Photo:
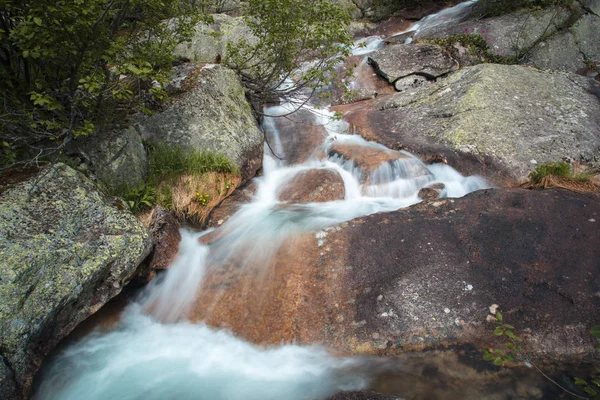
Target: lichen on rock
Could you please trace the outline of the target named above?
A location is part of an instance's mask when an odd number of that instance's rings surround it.
[[[152,241],[146,229],[125,207],[102,195],[90,181],[78,172],[62,164],[58,164],[23,182],[9,186],[0,195],[0,347],[5,363],[10,369],[19,393],[26,396],[35,373],[45,355],[80,322],[96,311],[119,292],[131,278],[152,247]],[[10,381],[4,380],[1,384],[0,393],[5,390]]]

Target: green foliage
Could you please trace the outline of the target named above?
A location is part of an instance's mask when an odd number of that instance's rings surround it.
[[[181,146],[173,146],[162,144],[151,144],[146,147],[148,147],[149,159],[149,182],[155,186],[162,181],[176,178],[185,174],[199,174],[212,171],[222,172],[239,173],[237,167],[226,157],[222,155],[214,153],[200,153],[192,149]]]
[[[281,97],[290,97],[302,90],[313,91],[327,85],[332,81],[335,68],[350,51],[351,37],[345,28],[350,21],[349,13],[333,2],[326,0],[249,0],[245,20],[256,40],[243,39],[234,44],[228,44],[227,58],[223,62],[240,73],[252,96],[260,102],[264,102],[275,94]],[[295,88],[282,88],[282,84],[289,78],[293,78],[297,83]]]
[[[495,316],[496,320],[496,325],[493,334],[497,336],[507,337],[504,345],[507,349],[502,349],[484,348],[484,360],[493,362],[497,366],[502,366],[508,363],[513,363],[521,357],[522,349],[519,344],[524,340],[514,333],[514,326],[504,323],[502,314],[498,311]]]
[[[66,142],[80,136],[89,135],[119,119],[132,110],[163,99],[165,95],[163,87],[174,59],[173,50],[177,44],[189,38],[196,23],[203,17],[196,1],[176,0],[167,2],[160,0],[0,0],[0,95],[4,106],[0,114],[0,138],[11,146],[27,150],[37,156],[59,152]]]
[[[157,202],[157,193],[155,188],[149,184],[143,183],[133,188],[129,188],[124,191],[121,196],[129,206],[133,213],[137,213],[146,209],[153,207]]]
[[[548,176],[552,175],[557,177],[561,177],[565,178],[571,176],[571,169],[570,165],[563,162],[558,162],[556,163],[547,163],[537,166],[533,172],[531,172],[529,176],[532,181],[536,183],[541,183],[542,179]]]
[[[512,65],[517,63],[517,58],[513,56],[494,55],[491,51],[490,45],[482,35],[478,34],[464,33],[466,34],[455,35],[447,37],[420,40],[422,42],[435,44],[443,48],[451,54],[453,54],[457,51],[454,45],[459,44],[468,50],[470,55],[480,60],[485,63],[491,63]]]
[[[577,377],[575,377],[574,380],[576,385],[580,386],[588,395],[592,396],[591,398],[595,400],[600,400],[600,379],[591,380],[592,384],[591,386],[587,381]]]
[[[594,336],[598,338],[600,338],[600,325],[595,325],[590,331],[590,333]],[[595,347],[596,349],[600,349],[600,343],[598,344],[596,344]]]

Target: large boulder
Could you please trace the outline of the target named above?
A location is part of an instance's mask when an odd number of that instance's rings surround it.
[[[429,79],[433,79],[458,69],[458,63],[445,51],[439,46],[427,44],[398,44],[387,47],[382,50],[377,51],[369,56],[369,62],[383,78],[392,84],[398,80],[413,75],[418,75],[423,76]]]
[[[598,322],[600,279],[600,199],[594,195],[584,195],[564,190],[529,191],[521,189],[492,189],[473,193],[461,199],[445,199],[389,213],[374,214],[291,240],[279,250],[271,263],[252,266],[248,257],[240,255],[244,268],[233,262],[208,271],[193,316],[215,326],[231,328],[238,335],[258,343],[323,343],[343,353],[391,355],[407,351],[469,344],[480,348],[497,344],[493,334],[494,324],[489,322],[490,306],[503,312],[505,322],[514,325],[517,333],[525,338],[524,348],[531,358],[558,357],[576,359],[593,352],[594,339],[587,331]]]
[[[87,178],[62,163],[20,182],[0,188],[0,394],[9,393],[7,400],[26,398],[34,375],[48,352],[79,323],[95,312],[119,292],[135,273],[138,266],[152,249],[152,239],[142,224],[121,202],[104,197]]]
[[[252,41],[254,39],[247,25],[241,17],[233,17],[223,14],[213,14],[214,20],[212,24],[201,23],[196,26],[194,34],[190,40],[179,45],[175,51],[175,56],[184,57],[196,62],[213,63],[227,56],[227,44],[236,42],[242,39]]]
[[[150,116],[140,115],[136,117],[135,125],[144,139],[157,142],[193,148],[199,152],[210,152],[225,155],[239,168],[244,178],[252,177],[261,166],[263,151],[263,134],[257,125],[250,106],[245,97],[245,90],[236,74],[231,70],[218,65],[203,67],[199,67],[197,75],[187,91],[173,98],[163,111]]]
[[[347,107],[344,116],[367,140],[375,140],[391,148],[402,147],[421,155],[451,151],[462,155],[457,158],[465,160],[464,154],[480,160],[481,167],[460,171],[468,174],[477,173],[488,177],[495,170],[504,175],[518,178],[528,174],[535,164],[560,160],[565,156],[578,160],[583,153],[595,153],[600,145],[600,103],[596,93],[600,90],[596,83],[578,75],[561,72],[544,72],[527,67],[484,64],[463,69],[432,85],[414,92],[379,98],[374,102]],[[461,170],[461,160],[454,164]]]
[[[529,12],[519,11],[489,18],[480,18],[478,13],[485,14],[485,9],[472,13],[470,18],[463,22],[449,24],[425,25],[416,32],[414,39],[424,41],[468,33],[481,35],[489,43],[491,55],[510,57],[518,57],[515,62],[540,68],[575,72],[600,62],[600,50],[597,44],[600,39],[600,16],[592,10],[599,2],[594,0],[585,5],[574,2],[570,9],[555,7]]]

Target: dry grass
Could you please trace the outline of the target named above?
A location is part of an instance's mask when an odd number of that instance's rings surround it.
[[[539,182],[530,181],[520,186],[526,189],[538,189],[561,188],[580,193],[600,193],[600,186],[599,186],[589,179],[579,179],[576,177],[560,177],[553,175],[544,176]]]
[[[183,175],[174,182],[164,182],[159,185],[158,191],[161,197],[159,203],[164,204],[181,221],[185,221],[194,225],[205,226],[211,211],[235,190],[241,184],[241,178],[235,174],[219,172],[208,172],[203,174]],[[165,199],[165,193],[170,193],[170,199]]]
[[[144,210],[138,213],[137,216],[138,218],[143,224],[147,229],[149,229],[156,207],[152,207],[154,208]]]

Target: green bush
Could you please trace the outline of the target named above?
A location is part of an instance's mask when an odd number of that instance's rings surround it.
[[[331,82],[337,66],[349,52],[352,43],[351,36],[345,28],[352,21],[347,11],[330,0],[249,0],[245,20],[257,41],[242,39],[235,43],[228,43],[227,57],[222,61],[242,76],[254,103],[263,103],[274,97],[293,98],[296,93],[314,91],[327,85]],[[295,89],[282,84],[295,73],[295,79],[298,83]]]

